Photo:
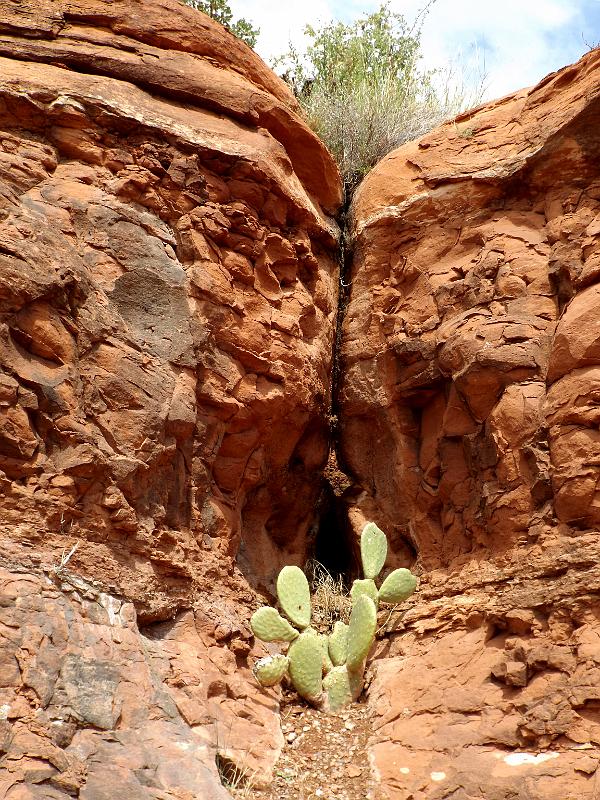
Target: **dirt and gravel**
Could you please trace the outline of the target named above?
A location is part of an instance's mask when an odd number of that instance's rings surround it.
[[[367,741],[371,733],[371,711],[365,703],[355,703],[335,713],[323,713],[302,704],[291,694],[282,707],[282,728],[285,740],[285,747],[276,766],[275,778],[268,790],[252,790],[245,796],[263,800],[312,800],[318,798],[325,800],[374,800],[367,754]]]

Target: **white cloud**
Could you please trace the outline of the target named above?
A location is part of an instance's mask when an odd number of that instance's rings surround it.
[[[442,66],[457,55],[467,59],[476,49],[483,59],[487,75],[488,97],[496,97],[535,83],[551,72],[578,58],[587,48],[579,35],[584,23],[585,0],[503,0],[499,2],[487,2],[483,0],[437,0],[426,20],[423,33],[423,50],[426,62],[434,66]],[[417,11],[422,4],[422,0],[393,1],[392,7],[409,16]]]
[[[584,38],[591,44],[600,40],[600,0],[436,0],[425,22],[422,41],[425,64],[430,67],[442,67],[451,61],[470,62],[477,52],[487,74],[487,98],[496,97],[535,83],[547,74],[577,59],[588,49]],[[287,50],[289,41],[301,46],[303,41],[302,31],[306,24],[318,25],[333,19],[340,19],[346,22],[378,8],[380,3],[355,0],[302,0],[298,2],[263,0],[229,0],[234,16],[242,16],[250,20],[262,30],[256,50],[267,61]],[[410,20],[423,7],[425,0],[391,0],[390,7]]]
[[[334,18],[334,4],[328,0],[304,0],[290,3],[286,0],[275,2],[271,0],[231,0],[230,6],[234,14],[234,18],[245,17],[261,30],[256,49],[267,63],[288,50],[288,45],[291,41],[296,47],[302,47],[304,39],[303,30],[307,24],[325,23]]]

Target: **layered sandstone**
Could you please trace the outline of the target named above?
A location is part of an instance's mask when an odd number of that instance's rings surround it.
[[[318,470],[327,454],[332,335],[336,313],[336,227],[330,216],[341,200],[338,172],[327,151],[299,118],[295,99],[252,51],[203,15],[174,1],[13,3],[3,0],[0,26],[1,224],[1,389],[0,470],[4,497],[0,551],[9,564],[55,564],[75,542],[81,542],[72,563],[83,577],[103,580],[109,589],[134,601],[145,619],[164,618],[188,603],[199,581],[230,575],[237,556],[250,579],[267,585],[282,563],[303,559],[319,483]]]
[[[600,294],[600,52],[595,51],[534,87],[470,112],[390,154],[370,174],[355,195],[352,223],[354,257],[342,349],[340,456],[355,485],[345,495],[353,526],[373,518],[393,536],[396,562],[415,565],[423,576],[422,590],[405,619],[405,638],[395,639],[384,652],[393,657],[379,668],[372,695],[382,716],[372,761],[390,798],[540,799],[597,797],[596,769],[600,755],[599,543],[600,451],[598,399]]]
[[[275,694],[258,690],[248,668],[258,654],[246,623],[257,600],[248,585],[267,587],[283,563],[304,562],[328,445],[332,346],[337,310],[337,228],[333,218],[342,197],[337,169],[328,152],[301,119],[293,96],[253,52],[207,17],[173,0],[0,1],[0,567],[0,795],[15,798],[222,798],[215,758],[234,763],[258,783],[269,780],[281,741]]]

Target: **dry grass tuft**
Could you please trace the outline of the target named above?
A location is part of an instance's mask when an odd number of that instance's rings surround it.
[[[215,761],[219,775],[220,780],[222,785],[231,792],[234,797],[244,800],[253,796],[255,773],[247,771],[236,764],[233,760],[219,751],[216,756]]]
[[[306,565],[306,572],[312,592],[312,610],[313,622],[317,627],[322,626],[329,630],[338,619],[348,624],[352,605],[348,590],[342,577],[334,577],[319,561],[313,560]]]

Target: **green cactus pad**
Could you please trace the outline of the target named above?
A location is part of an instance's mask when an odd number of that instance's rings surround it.
[[[253,671],[255,677],[262,686],[269,687],[273,686],[281,680],[288,668],[288,658],[278,653],[277,655],[267,656],[261,659],[254,664]]]
[[[384,565],[387,554],[387,538],[384,532],[380,530],[376,524],[372,522],[365,525],[361,535],[361,559],[365,578],[372,579],[377,577]]]
[[[371,598],[377,607],[379,599],[379,594],[375,582],[371,579],[358,579],[353,582],[350,593],[353,604],[361,594],[365,594]]]
[[[349,670],[357,671],[361,670],[374,640],[377,622],[377,613],[375,605],[371,598],[364,594],[358,597],[352,608],[348,632],[348,648],[346,664]]]
[[[310,591],[308,582],[306,577],[300,568],[296,566],[284,566],[277,579],[277,593],[282,610],[292,623],[302,629],[306,628],[310,624],[311,612]]]
[[[294,687],[299,695],[311,703],[316,705],[320,702],[322,694],[322,675],[323,651],[318,634],[310,629],[301,634],[290,646],[288,653],[289,665],[288,670]]]
[[[327,701],[326,706],[328,711],[335,711],[350,703],[353,699],[357,699],[361,694],[363,687],[362,672],[356,673],[350,672],[344,664],[333,668],[323,680],[323,688],[327,695]]]
[[[353,698],[350,686],[349,675],[345,665],[334,667],[323,680],[323,689],[327,693],[328,705],[328,710],[335,711],[350,703]]]
[[[290,624],[287,620],[280,615],[275,608],[266,606],[257,610],[251,617],[250,624],[252,630],[255,636],[266,642],[281,641],[292,641],[300,634]]]
[[[337,621],[334,625],[333,631],[329,637],[329,654],[332,662],[335,666],[339,666],[345,664],[347,656],[347,637],[348,627],[343,621]]]
[[[324,675],[328,674],[333,667],[334,666],[331,660],[329,653],[329,643],[328,636],[323,634],[319,634],[319,640],[321,645],[322,651],[322,671]]]
[[[415,591],[417,584],[417,579],[408,569],[400,568],[393,571],[384,581],[379,590],[379,597],[380,601],[390,603],[399,603],[406,599]]]

